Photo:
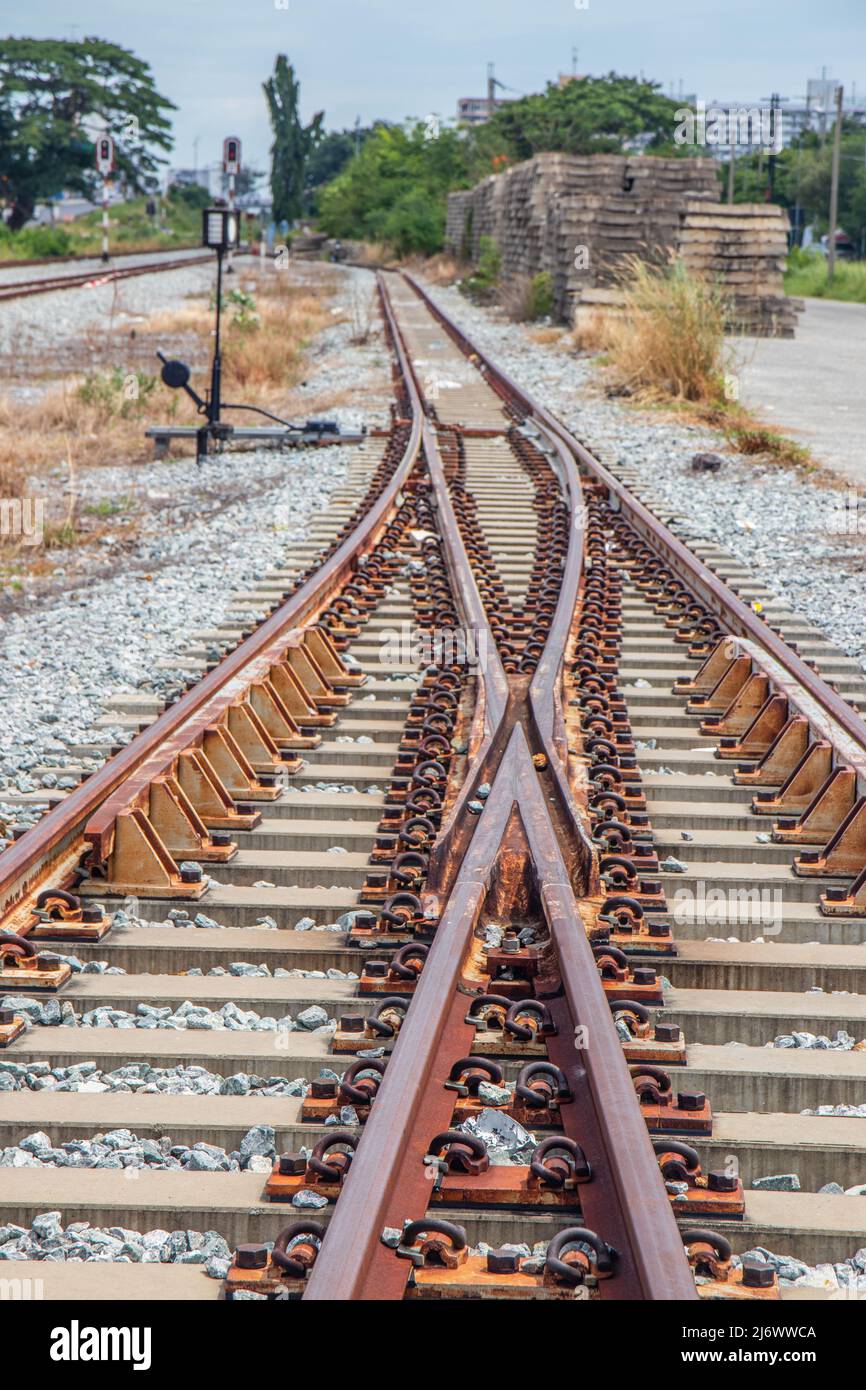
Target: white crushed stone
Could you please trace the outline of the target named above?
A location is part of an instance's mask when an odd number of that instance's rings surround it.
[[[34,768],[73,765],[92,770],[99,762],[70,753],[75,744],[125,742],[129,735],[111,727],[92,731],[110,693],[171,689],[173,675],[154,663],[177,658],[177,672],[183,669],[182,651],[195,629],[220,625],[237,591],[253,587],[257,579],[284,561],[286,549],[306,536],[312,518],[326,509],[333,490],[344,482],[357,448],[349,445],[279,451],[267,449],[210,455],[199,467],[193,457],[87,471],[80,481],[84,500],[142,494],[158,506],[137,539],[128,542],[109,537],[88,584],[76,574],[62,593],[40,598],[25,585],[25,601],[33,607],[7,616],[0,627],[0,697],[5,715],[0,733],[0,791],[28,792],[69,783],[64,776],[33,774]],[[365,344],[354,345],[351,312],[354,297],[370,302],[375,289],[372,275],[356,271],[334,306],[351,317],[326,328],[314,341],[303,391],[319,398],[371,379],[363,423],[373,426],[386,420],[390,384],[380,368],[386,359],[378,332]],[[348,431],[362,424],[357,407],[328,410]],[[55,583],[62,587],[66,571],[63,551],[56,551]],[[17,824],[37,819],[41,808],[18,809]],[[173,272],[146,283],[161,285]]]
[[[695,453],[727,449],[723,437],[709,429],[659,419],[604,396],[599,389],[599,371],[589,357],[578,357],[532,340],[531,330],[468,302],[454,287],[425,286],[429,294],[514,380],[550,408],[589,449],[630,465],[667,506],[689,519],[689,537],[714,542],[743,562],[769,589],[817,626],[866,669],[866,535],[866,511],[854,520],[844,512],[845,494],[802,476],[797,470],[724,452],[720,472],[694,474],[689,463]],[[835,534],[840,524],[856,533]]]
[[[0,644],[0,698],[5,713],[0,738],[0,786],[32,791],[37,784],[25,774],[45,761],[67,761],[66,746],[86,742],[107,694],[149,687],[157,659],[175,657],[195,628],[216,626],[224,619],[234,593],[282,561],[287,545],[304,537],[312,517],[326,508],[332,490],[343,481],[352,453],[350,446],[276,453],[269,451],[208,457],[197,473],[194,460],[164,464],[166,485],[181,494],[186,486],[205,488],[244,479],[248,487],[268,483],[256,497],[242,498],[213,514],[189,520],[185,527],[148,536],[122,557],[119,572],[51,600],[45,606],[6,617]],[[98,741],[109,739],[110,731],[102,729]]]
[[[99,261],[93,263],[94,284],[71,289],[66,289],[0,302],[0,354],[14,353],[21,355],[43,351],[54,353],[67,341],[78,339],[90,328],[111,322],[115,328],[127,316],[143,316],[160,309],[174,309],[187,295],[208,293],[214,277],[213,267],[206,263],[107,283],[99,283],[102,267]],[[61,262],[60,267],[33,267],[2,273],[1,281],[47,278],[49,274],[67,274],[78,268],[78,263]],[[118,267],[137,261],[135,256],[118,261]],[[188,252],[178,256],[195,256],[201,252]]]

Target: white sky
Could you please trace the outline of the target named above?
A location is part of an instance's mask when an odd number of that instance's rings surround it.
[[[643,0],[577,0],[532,0],[356,0],[74,0],[28,0],[27,5],[0,0],[0,31],[18,36],[82,38],[92,34],[122,44],[150,63],[159,89],[176,103],[174,165],[191,166],[197,136],[199,165],[219,159],[224,134],[243,138],[245,162],[266,169],[270,136],[261,84],[271,71],[276,53],[286,52],[301,78],[304,116],[324,108],[329,129],[382,117],[401,121],[406,115],[451,117],[459,97],[484,94],[487,61],[495,61],[498,78],[520,93],[542,90],[547,81],[572,68],[572,46],[578,46],[578,72],[640,74],[706,99],[761,100],[775,90],[790,98],[804,94],[806,79],[822,72],[866,94],[866,0]]]

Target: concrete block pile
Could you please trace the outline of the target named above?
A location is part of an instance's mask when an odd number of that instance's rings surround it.
[[[681,255],[691,269],[717,279],[732,301],[732,330],[761,334],[793,333],[796,309],[781,290],[788,215],[780,208],[764,204],[727,206],[718,202],[718,167],[712,158],[671,159],[620,155],[577,156],[546,152],[449,196],[446,235],[448,249],[470,260],[477,260],[482,237],[491,236],[500,247],[504,277],[529,276],[548,270],[553,278],[555,316],[570,324],[582,308],[617,306],[617,283],[630,256],[660,264],[673,255]]]

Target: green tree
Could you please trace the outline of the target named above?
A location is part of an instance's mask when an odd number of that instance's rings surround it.
[[[114,138],[117,171],[133,190],[141,192],[148,186],[162,161],[153,149],[171,149],[171,125],[165,113],[176,108],[154,86],[149,66],[130,51],[100,38],[91,37],[78,41],[7,38],[0,40],[0,193],[11,206],[9,225],[15,231],[31,218],[37,201],[67,190],[94,197],[99,178],[94,167],[95,136],[108,131]]]
[[[776,157],[773,201],[791,210],[798,209],[801,223],[814,226],[819,234],[827,232],[832,168],[832,130],[822,145],[817,132],[807,131]],[[846,117],[841,138],[838,224],[862,247],[866,239],[866,124]],[[760,202],[769,197],[769,154],[765,151],[743,156],[736,161],[735,178],[735,202]]]
[[[639,140],[647,149],[674,153],[673,139],[679,102],[662,94],[659,84],[611,73],[605,76],[570,81],[561,86],[550,84],[544,93],[530,95],[498,107],[488,123],[472,131],[476,151],[482,159],[504,153],[519,161],[544,151],[561,151],[574,154],[620,152],[627,143]]]
[[[373,132],[373,126],[363,128],[326,132],[310,154],[305,175],[307,189],[315,189],[335,178],[362,147]]]
[[[447,194],[450,189],[468,184],[468,145],[461,132],[443,127],[431,135],[430,122],[415,122],[403,127],[378,124],[358,155],[349,162],[339,176],[322,190],[319,200],[321,226],[331,235],[342,238],[362,238],[389,243],[400,255],[416,251],[432,255],[443,246]]]
[[[273,75],[263,84],[274,138],[271,150],[271,185],[274,220],[291,222],[302,214],[305,173],[308,158],[322,136],[323,112],[317,113],[306,127],[302,124],[299,112],[300,85],[286,56],[281,54],[277,57]]]

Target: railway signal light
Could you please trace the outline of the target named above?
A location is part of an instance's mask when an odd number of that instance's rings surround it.
[[[228,190],[228,207],[233,213],[235,204],[235,179],[241,168],[241,143],[239,138],[234,136],[225,138],[223,149],[223,169],[227,178]],[[233,273],[231,249],[229,249],[227,260],[227,273]]]
[[[182,390],[194,401],[197,412],[207,421],[196,428],[197,460],[201,461],[207,454],[210,439],[222,444],[232,438],[235,427],[222,420],[221,373],[221,334],[222,288],[224,265],[240,241],[240,217],[230,202],[235,173],[229,170],[230,201],[228,206],[211,206],[202,211],[202,245],[217,252],[217,269],[214,348],[210,372],[210,386],[204,400],[190,384],[190,368],[177,359],[168,359],[159,351],[158,355],[163,364],[161,375],[163,383],[171,389]],[[287,433],[316,435],[340,433],[336,421],[310,422],[305,426],[298,426],[258,406],[236,403],[226,403],[226,409],[251,411],[262,415],[284,427]],[[231,136],[225,143],[225,166],[232,160],[235,171],[240,165],[240,141]],[[252,433],[248,428],[245,433],[249,438]]]
[[[223,169],[226,174],[235,175],[240,172],[241,164],[241,140],[237,137],[228,137],[224,140],[223,155]]]
[[[107,263],[109,259],[109,241],[108,232],[109,228],[108,207],[108,180],[115,166],[115,151],[113,138],[109,135],[102,135],[97,138],[95,148],[95,162],[97,170],[102,178],[103,187],[102,208],[102,260]]]
[[[104,179],[114,171],[115,161],[114,141],[110,135],[104,135],[97,138],[95,150],[95,161],[97,170]]]
[[[239,243],[239,226],[237,216],[233,209],[214,207],[203,210],[202,243],[205,247],[216,250],[220,256]]]

